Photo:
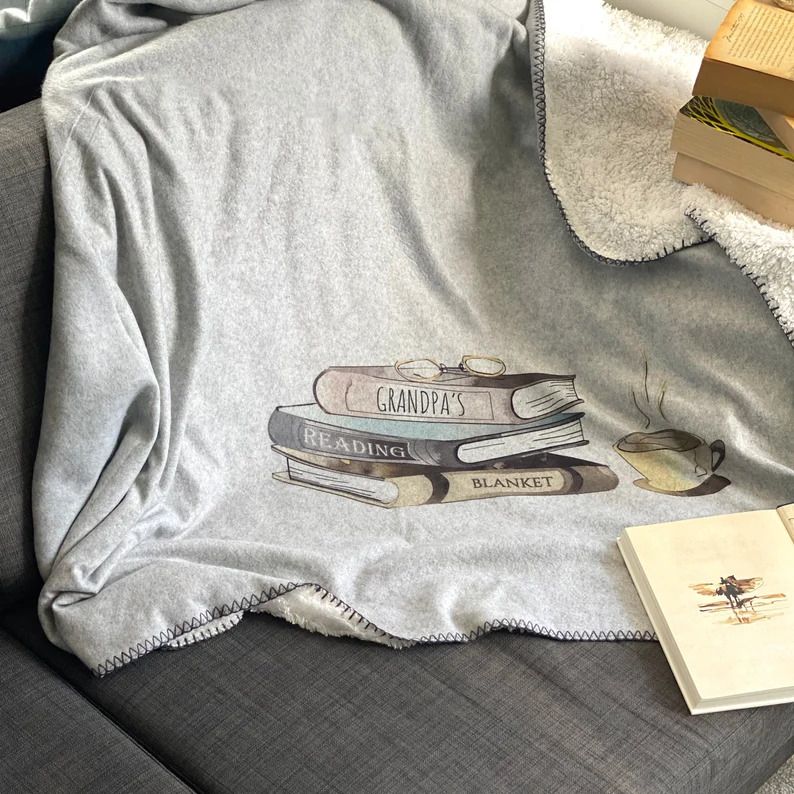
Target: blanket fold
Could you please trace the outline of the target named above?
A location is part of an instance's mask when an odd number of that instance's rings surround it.
[[[772,505],[789,499],[794,474],[783,428],[794,421],[792,350],[754,285],[716,245],[696,246],[640,268],[604,268],[576,246],[544,174],[580,154],[560,147],[545,170],[536,140],[537,54],[529,43],[534,16],[520,3],[305,0],[254,2],[171,0],[155,4],[90,0],[81,4],[60,33],[42,97],[53,166],[56,248],[52,346],[33,497],[37,556],[45,580],[39,614],[48,637],[102,675],[159,647],[181,647],[233,627],[247,610],[264,610],[325,633],[347,634],[400,647],[416,642],[465,641],[499,627],[567,639],[651,639],[650,626],[613,542],[622,526]],[[630,250],[600,251],[567,215],[574,232],[595,253],[650,259],[671,224],[687,243],[709,236],[680,210]],[[652,436],[667,445],[663,464],[637,452]],[[547,104],[546,153],[551,152],[553,102]],[[605,189],[622,174],[600,169]]]

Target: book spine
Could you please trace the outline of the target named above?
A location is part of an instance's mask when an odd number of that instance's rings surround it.
[[[365,373],[338,369],[327,369],[319,375],[314,384],[315,400],[325,412],[332,414],[373,418],[389,418],[440,422],[508,424],[526,422],[513,411],[512,400],[514,389],[461,386],[419,383],[373,376]]]
[[[292,415],[276,408],[271,417],[268,432],[274,444],[304,452],[341,458],[380,462],[436,465],[454,468],[463,466],[456,453],[459,443],[425,439],[407,439],[375,434],[368,434],[355,430],[339,428]]]
[[[288,471],[274,473],[274,480],[301,486],[329,494],[388,509],[447,503],[512,496],[534,496],[588,493],[607,491],[616,487],[618,479],[608,467],[594,464],[581,467],[555,467],[544,469],[495,473],[490,471],[454,472],[433,472],[414,476],[406,475],[388,479],[398,487],[398,497],[390,502],[382,502],[372,498],[310,483]]]
[[[673,177],[689,184],[703,184],[715,191],[730,197],[749,209],[772,220],[789,225],[794,225],[794,201],[746,179],[685,155],[678,153],[674,164]]]
[[[607,466],[599,465],[568,467],[551,467],[547,469],[445,472],[442,476],[449,481],[448,493],[438,501],[449,502],[505,496],[530,495],[556,495],[600,492],[614,489],[618,483],[618,478]]]

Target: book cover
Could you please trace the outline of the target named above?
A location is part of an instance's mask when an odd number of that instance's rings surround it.
[[[451,468],[462,468],[475,466],[485,461],[585,444],[580,413],[565,413],[521,425],[466,424],[435,422],[409,422],[393,419],[378,419],[327,415],[316,403],[277,407],[271,416],[268,429],[271,440],[275,445],[300,451],[339,457],[384,462],[418,463]]]
[[[324,411],[331,414],[366,417],[465,423],[519,424],[565,411],[581,402],[574,387],[574,376],[537,373],[524,373],[485,377],[462,372],[445,372],[432,382],[412,380],[404,376],[393,366],[329,367],[317,377],[313,386],[315,399]]]
[[[692,94],[719,98],[762,107],[788,115],[794,115],[794,47],[790,46],[794,38],[794,15],[769,0],[737,0],[707,48]]]
[[[617,486],[619,480],[607,466],[593,462],[550,453],[518,458],[473,470],[446,470],[439,467],[346,460],[275,447],[275,451],[287,458],[287,471],[274,474],[277,480],[298,484],[386,508],[391,508],[464,501],[495,497],[576,494],[611,490]]]

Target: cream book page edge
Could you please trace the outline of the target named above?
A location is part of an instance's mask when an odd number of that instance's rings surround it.
[[[782,505],[777,510],[778,515],[779,515],[791,538],[794,544],[794,503],[790,504]]]
[[[641,601],[654,629],[655,633],[669,664],[689,711],[693,714],[701,713],[697,710],[697,701],[693,699],[694,687],[686,673],[666,624],[664,618],[642,573],[642,568],[632,550],[630,541],[626,538],[625,531],[617,540],[617,544]]]

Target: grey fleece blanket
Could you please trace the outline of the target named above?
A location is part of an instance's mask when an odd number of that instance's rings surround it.
[[[47,635],[101,675],[158,647],[185,644],[229,628],[249,609],[268,609],[311,626],[323,610],[326,629],[394,643],[470,639],[494,627],[524,629],[562,638],[650,638],[650,627],[613,543],[622,526],[773,505],[792,499],[793,350],[753,284],[711,243],[635,268],[613,268],[589,258],[573,241],[543,174],[532,85],[543,77],[530,45],[523,2],[162,0],[156,4],[86,0],[62,30],[44,90],[57,228],[53,331],[44,419],[33,493],[37,554],[45,581],[39,611]]]

